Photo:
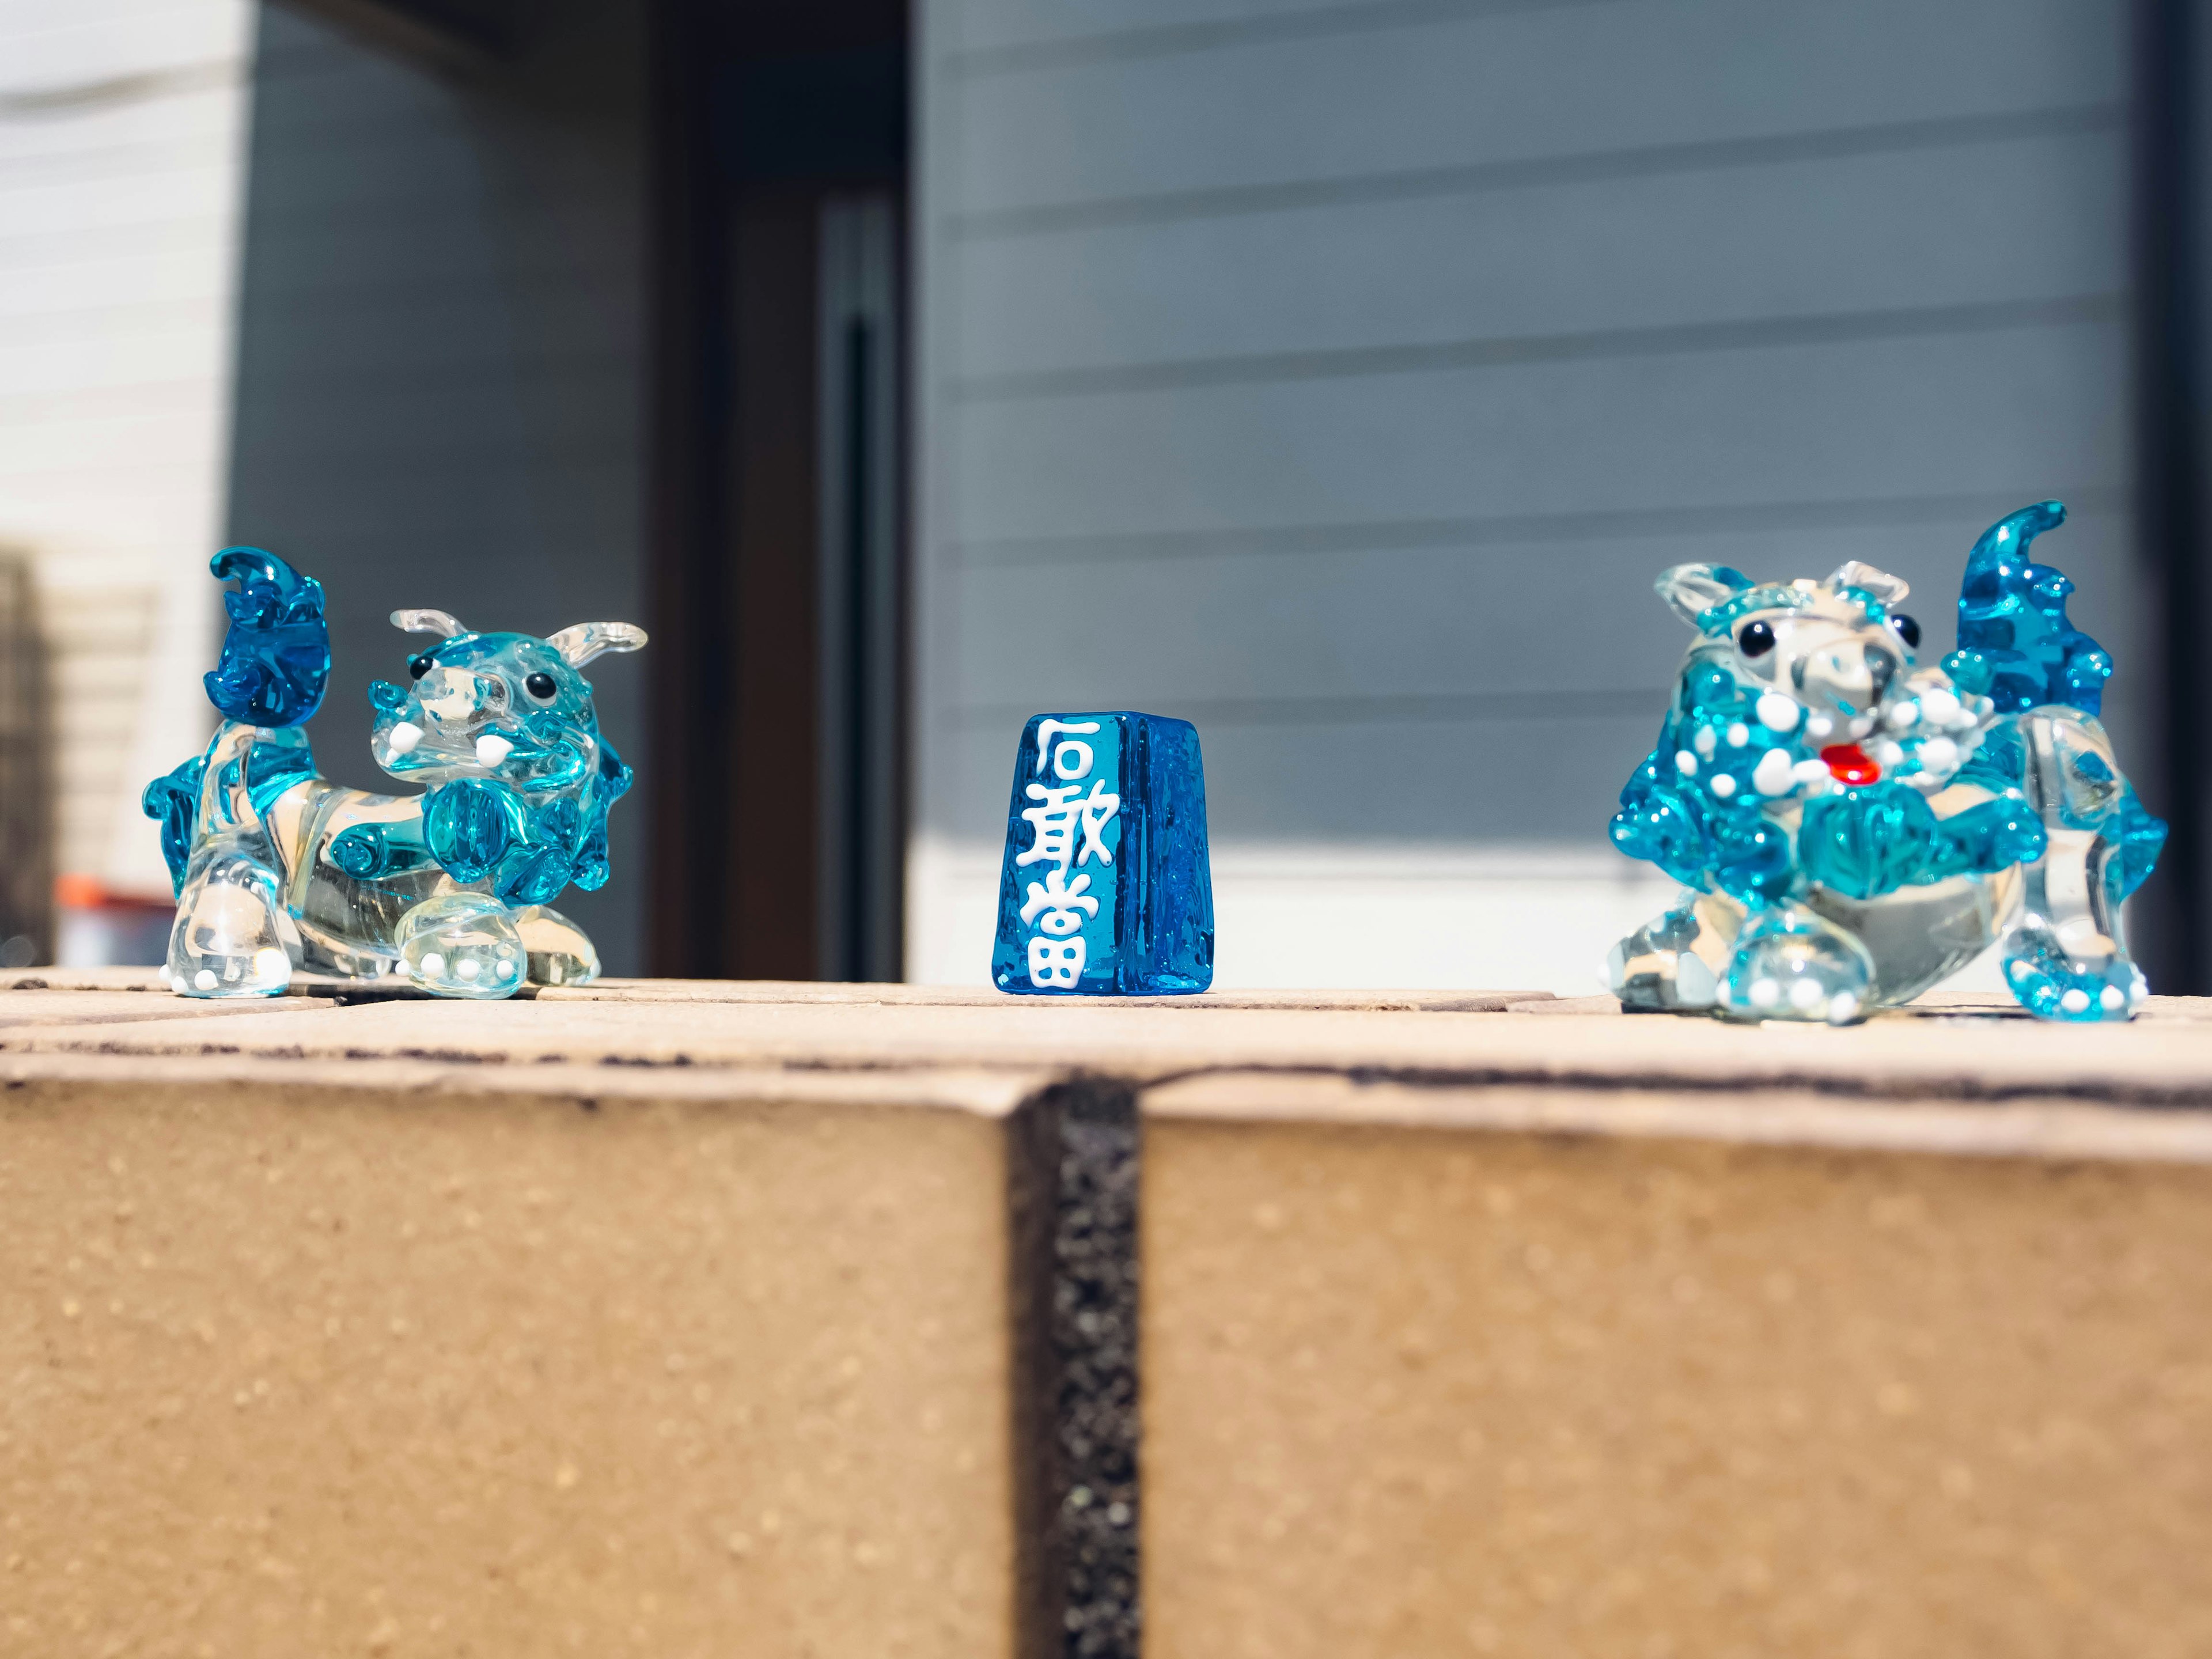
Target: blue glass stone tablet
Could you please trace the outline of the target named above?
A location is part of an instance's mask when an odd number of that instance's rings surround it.
[[[1111,995],[1185,994],[1206,990],[1212,978],[1213,926],[1202,762],[1198,733],[1187,721],[1126,711],[1038,714],[1027,722],[1017,760],[1009,811],[993,973],[998,988],[1014,994]]]

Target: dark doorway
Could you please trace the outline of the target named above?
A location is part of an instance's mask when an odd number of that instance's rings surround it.
[[[872,0],[763,8],[662,0],[655,64],[656,645],[657,820],[650,931],[653,970],[691,976],[866,979],[898,975],[904,823],[899,722],[903,678],[902,253],[908,191],[905,10]]]

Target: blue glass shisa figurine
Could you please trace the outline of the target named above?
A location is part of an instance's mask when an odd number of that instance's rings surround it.
[[[410,684],[374,683],[373,757],[392,777],[428,786],[423,794],[399,799],[332,785],[318,775],[303,725],[320,705],[331,665],[321,586],[260,549],[231,548],[215,556],[214,573],[239,585],[224,597],[231,622],[218,665],[204,684],[223,720],[205,752],[147,787],[143,805],[158,821],[179,902],[164,975],[176,993],[207,998],[278,994],[298,969],[364,980],[398,975],[435,995],[477,999],[507,998],[525,984],[580,984],[598,975],[598,957],[582,930],[549,905],[568,884],[595,890],[608,877],[607,813],[633,775],[599,732],[591,688],[579,672],[601,653],[642,647],[645,632],[625,623],[586,623],[544,637],[472,631],[441,611],[395,611],[396,627],[441,638],[407,661]]]
[[[1201,993],[1212,984],[1214,935],[1202,758],[1198,732],[1188,721],[1127,711],[1037,714],[1027,721],[1018,753],[1008,818],[993,964],[993,981],[1001,990],[1021,994],[1127,995]]]
[[[2124,1021],[2148,992],[2118,931],[2120,905],[2149,874],[2166,833],[2124,781],[2098,714],[2112,659],[2066,618],[2069,579],[2027,556],[2033,538],[2064,520],[2055,501],[2021,509],[1984,532],[1969,556],[1959,603],[1959,647],[1937,667],[1915,667],[1918,625],[1897,610],[1905,583],[1855,561],[1821,580],[1758,584],[1729,567],[1692,563],[1663,573],[1657,591],[1696,631],[1656,747],[1624,788],[1610,835],[1623,853],[1656,864],[1689,888],[1678,906],[1614,946],[1607,964],[1611,985],[1628,1009],[1712,1012],[1732,1019],[1850,1022],[1924,992],[1998,941],[2005,980],[2020,1004],[2041,1018]]]

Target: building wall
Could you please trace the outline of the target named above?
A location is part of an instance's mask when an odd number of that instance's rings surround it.
[[[29,550],[35,564],[55,679],[57,866],[80,895],[103,890],[166,900],[169,885],[154,827],[137,810],[138,789],[202,745],[214,720],[197,683],[211,659],[217,610],[204,562],[220,543],[228,434],[238,208],[250,77],[250,0],[0,0],[0,543]]]
[[[242,289],[230,538],[275,549],[326,586],[335,662],[328,700],[311,731],[325,774],[361,787],[386,784],[368,756],[369,681],[398,677],[416,642],[392,630],[386,617],[402,606],[446,609],[474,628],[546,633],[583,620],[643,620],[642,504],[644,163],[642,8],[565,3],[529,8],[515,62],[449,72],[403,58],[276,6],[261,12]],[[638,791],[613,814],[613,880],[596,896],[571,891],[559,903],[591,930],[610,972],[641,972],[644,799]],[[650,764],[641,659],[611,656],[591,669],[604,730],[635,768]]]
[[[2145,688],[2128,503],[2125,9],[2089,0],[1641,1],[1294,6],[1274,0],[922,0],[921,40],[918,656],[909,975],[973,980],[984,971],[1011,749],[1029,712],[1126,705],[1194,719],[1206,744],[1224,984],[1486,982],[1585,989],[1611,940],[1664,903],[1668,885],[1606,845],[1613,797],[1649,745],[1684,637],[1649,585],[1670,563],[1719,558],[1762,575],[1816,574],[1859,557],[1911,578],[1931,651],[1949,649],[1959,567],[1981,527],[2028,500],[2066,498],[2074,520],[2038,550],[2080,584],[2076,616],[2122,662],[2112,702],[2124,757],[2148,769],[2130,705]]]

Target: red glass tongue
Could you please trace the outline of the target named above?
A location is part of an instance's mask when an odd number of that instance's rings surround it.
[[[1856,743],[1825,747],[1820,752],[1820,758],[1828,767],[1833,777],[1848,785],[1860,785],[1879,781],[1881,769]]]

